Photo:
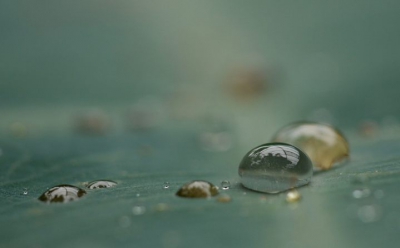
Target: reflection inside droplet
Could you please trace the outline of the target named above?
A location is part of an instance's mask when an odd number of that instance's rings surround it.
[[[313,173],[312,163],[308,156],[296,147],[282,143],[270,143],[261,145],[249,151],[242,160],[239,167],[239,174],[243,185],[248,188],[257,191],[269,193],[276,193],[287,190],[291,188],[298,187],[309,183]]]
[[[117,184],[116,182],[109,180],[95,180],[97,181],[93,181],[87,184],[87,188],[91,189],[108,188],[116,186]]]
[[[64,203],[77,200],[85,195],[86,193],[84,190],[74,186],[70,185],[59,185],[51,188],[42,194],[38,199],[41,201],[48,203]]]
[[[186,184],[181,187],[176,194],[177,196],[189,198],[206,198],[217,195],[218,191],[217,187],[210,183],[206,181],[193,181],[191,182]]]

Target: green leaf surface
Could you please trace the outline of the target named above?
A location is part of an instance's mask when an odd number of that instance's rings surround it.
[[[7,138],[0,143],[2,154],[0,158],[0,224],[0,247],[225,247],[389,247],[399,242],[400,221],[398,189],[400,185],[400,158],[398,154],[400,141],[396,139],[383,139],[354,142],[351,160],[329,171],[315,173],[311,184],[299,189],[303,199],[295,204],[287,204],[284,193],[273,195],[257,193],[241,187],[237,173],[238,163],[248,149],[237,146],[225,153],[210,153],[199,149],[193,132],[189,130],[179,132],[166,130],[138,133],[130,133],[97,137],[90,137],[71,134],[63,136],[40,136],[21,139]],[[97,179],[110,179],[119,183],[115,188],[91,190],[81,200],[64,204],[45,204],[37,199],[47,188],[60,184],[70,184],[84,188],[84,183]],[[219,185],[222,180],[230,180],[231,188],[223,193],[231,196],[232,201],[227,203],[218,202],[215,197],[207,200],[178,198],[175,193],[182,184],[195,179],[203,179]],[[367,189],[368,195],[359,199],[352,197],[353,190]],[[136,206],[146,210],[139,215],[132,210]],[[167,190],[162,187],[167,180],[171,184]],[[28,195],[22,194],[24,188],[28,189]]]

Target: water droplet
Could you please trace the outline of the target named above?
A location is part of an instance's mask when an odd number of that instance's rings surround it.
[[[235,68],[234,73],[230,74],[227,83],[227,89],[230,94],[236,99],[242,101],[246,101],[253,100],[266,92],[267,84],[267,80],[265,72],[256,67],[244,67],[240,68]]]
[[[77,200],[85,195],[86,193],[84,190],[74,186],[68,185],[59,185],[51,188],[42,194],[38,199],[44,202],[49,203],[64,203]]]
[[[135,215],[140,215],[144,214],[146,210],[144,206],[134,206],[132,209],[132,213]]]
[[[232,199],[229,195],[225,194],[220,195],[217,199],[217,201],[223,203],[227,203],[231,201]]]
[[[108,188],[116,186],[117,184],[116,182],[109,180],[95,180],[97,181],[93,181],[87,184],[87,188],[91,189]]]
[[[77,132],[85,134],[94,135],[102,135],[106,133],[109,129],[110,125],[110,121],[108,117],[102,110],[98,109],[93,109],[81,113],[76,116],[75,121],[75,128]]]
[[[136,197],[140,197],[140,194],[138,193],[137,192]]]
[[[288,192],[286,196],[286,201],[289,203],[294,203],[300,201],[301,197],[301,194],[296,190],[292,190]]]
[[[164,186],[163,187],[164,189],[168,189],[170,187],[170,183],[168,182],[164,182]]]
[[[228,190],[230,187],[230,182],[228,181],[222,181],[221,184],[221,188],[224,190]]]
[[[370,190],[368,189],[357,189],[352,192],[352,196],[357,199],[365,198],[369,196],[370,194]]]
[[[291,145],[282,143],[271,143],[261,145],[249,151],[244,157],[239,166],[239,174],[243,185],[248,188],[257,191],[269,193],[276,193],[307,184],[310,182],[313,172],[312,162],[307,155],[297,148]]]
[[[364,136],[365,137],[370,138],[376,135],[378,130],[378,125],[375,121],[367,120],[365,121],[363,121],[360,125],[359,131],[360,135]]]
[[[217,187],[210,183],[206,181],[202,181],[198,180],[199,181],[193,181],[184,185],[180,188],[176,194],[177,196],[191,198],[206,198],[217,195],[218,191]]]
[[[126,228],[130,226],[131,224],[131,220],[129,216],[122,216],[119,220],[118,222],[120,227],[122,228]]]
[[[155,206],[155,210],[158,212],[163,212],[168,210],[169,208],[170,207],[166,204],[164,203],[160,203]]]
[[[22,194],[24,195],[28,195],[28,189],[27,188],[23,188],[23,190]]]
[[[381,213],[380,207],[375,205],[367,205],[360,207],[357,212],[357,215],[361,221],[365,223],[369,223],[374,222],[380,219]]]
[[[296,146],[307,154],[313,162],[314,166],[320,169],[330,169],[334,163],[341,161],[349,156],[349,144],[342,134],[337,130],[329,125],[311,122],[302,122],[289,125],[283,128],[276,134],[272,140],[275,142],[284,142]]]

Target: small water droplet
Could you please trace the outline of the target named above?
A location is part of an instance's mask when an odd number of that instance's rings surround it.
[[[291,145],[282,143],[269,143],[267,144],[261,145],[249,151],[244,157],[239,166],[239,174],[243,185],[248,188],[257,191],[269,193],[276,193],[308,184],[310,182],[313,172],[312,162],[307,155],[297,148]]]
[[[120,227],[122,228],[126,228],[130,226],[131,224],[131,220],[129,216],[122,216],[118,221]]]
[[[154,209],[158,212],[163,212],[168,210],[169,208],[168,204],[162,203],[160,203],[156,205]]]
[[[28,195],[28,189],[27,188],[23,188],[23,190],[22,194],[24,195]]]
[[[286,201],[289,203],[294,203],[300,201],[301,197],[301,194],[296,190],[291,190],[287,193],[286,197]]]
[[[75,118],[75,130],[80,133],[84,134],[93,135],[102,135],[106,133],[109,129],[110,127],[110,122],[109,118],[106,114],[106,113],[99,109],[94,108],[94,109],[84,111],[78,114]]]
[[[176,194],[177,196],[189,198],[206,198],[217,195],[218,191],[217,187],[210,183],[206,181],[202,181],[198,180],[199,181],[193,181],[184,185],[180,188]]]
[[[367,205],[360,207],[357,212],[357,215],[361,221],[365,223],[369,223],[374,222],[380,219],[381,213],[380,207],[375,205]]]
[[[371,193],[369,189],[365,188],[366,189],[357,189],[352,192],[352,196],[356,199],[359,199],[368,197],[370,194]]]
[[[230,187],[230,182],[228,181],[222,181],[221,184],[221,188],[224,190],[228,190]]]
[[[170,187],[170,183],[168,182],[164,182],[163,188],[166,189],[168,189]]]
[[[331,168],[333,164],[342,160],[349,156],[349,144],[342,134],[337,130],[329,125],[313,122],[302,122],[291,124],[283,128],[276,134],[272,140],[275,142],[284,142],[296,146],[308,155],[316,168],[325,170]]]
[[[41,201],[48,203],[64,203],[77,200],[85,195],[86,193],[84,190],[74,186],[70,185],[59,185],[51,188],[42,194],[38,199]]]
[[[144,214],[146,210],[144,206],[134,206],[132,209],[132,213],[135,215],[140,215]]]
[[[225,194],[220,195],[217,199],[217,201],[223,203],[227,203],[231,201],[232,199],[229,195]]]
[[[95,180],[97,181],[93,181],[87,184],[87,188],[91,189],[108,188],[116,186],[117,184],[116,182],[109,180]]]

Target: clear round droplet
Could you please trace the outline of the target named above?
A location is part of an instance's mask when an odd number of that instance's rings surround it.
[[[349,156],[349,144],[343,135],[337,130],[329,125],[313,122],[301,122],[297,123],[291,124],[283,128],[276,133],[272,140],[274,142],[284,142],[296,146],[308,155],[316,168],[325,170],[330,168],[337,162],[341,161]]]
[[[228,190],[230,187],[230,182],[228,181],[222,181],[221,184],[221,189],[226,190]]]
[[[108,188],[116,186],[117,184],[116,182],[109,180],[95,180],[97,181],[93,181],[87,184],[87,188],[91,189]]]
[[[168,189],[170,187],[170,183],[168,182],[164,182],[163,188],[166,189]]]
[[[353,198],[358,199],[365,198],[369,196],[371,192],[370,191],[370,190],[366,188],[364,189],[357,189],[352,192],[352,194]]]
[[[176,194],[177,196],[189,198],[206,198],[214,196],[218,194],[218,190],[217,187],[210,183],[206,181],[202,181],[198,180],[197,181],[193,181],[184,185],[180,188]]]
[[[299,149],[291,145],[283,143],[267,143],[259,146],[249,151],[242,160],[239,167],[239,174],[243,185],[252,190],[269,193],[276,193],[308,184],[310,182],[313,172],[313,166],[311,161],[307,155]]]
[[[367,205],[360,207],[357,212],[357,215],[360,220],[365,223],[369,223],[378,221],[381,217],[381,210],[379,206],[375,205]]]
[[[146,210],[144,206],[134,206],[132,209],[132,213],[135,215],[140,215],[144,214]]]
[[[65,203],[67,202],[79,200],[79,198],[83,197],[86,193],[84,190],[74,186],[70,185],[59,185],[53,187],[49,189],[41,195],[38,199],[41,201],[48,203]]]

